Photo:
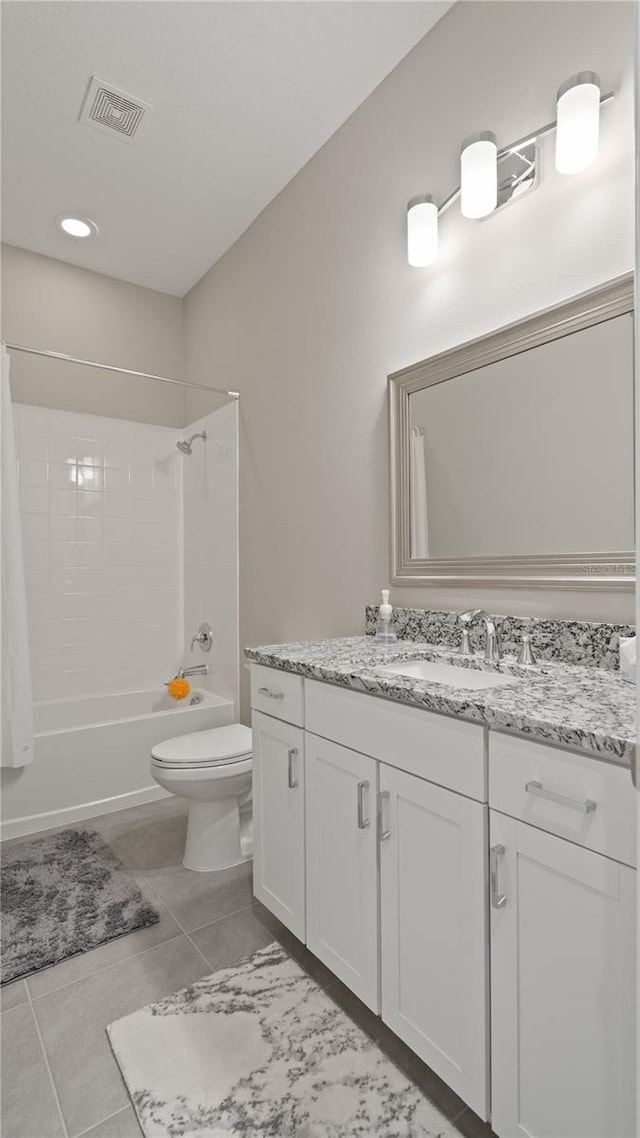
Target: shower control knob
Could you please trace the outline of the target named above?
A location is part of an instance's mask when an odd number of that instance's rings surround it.
[[[206,622],[201,624],[196,635],[191,639],[191,651],[193,652],[196,642],[203,652],[210,652],[213,642],[213,633],[210,625]]]

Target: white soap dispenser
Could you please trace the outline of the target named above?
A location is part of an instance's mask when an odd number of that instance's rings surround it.
[[[397,636],[393,624],[393,610],[389,601],[390,593],[388,589],[382,590],[382,604],[379,608],[378,623],[376,634],[376,641],[387,644],[396,642]]]

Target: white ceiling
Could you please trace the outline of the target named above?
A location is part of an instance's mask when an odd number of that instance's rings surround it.
[[[444,0],[293,0],[86,0],[82,2],[5,0],[2,4],[3,58],[3,238],[6,242],[142,285],[182,296],[207,270],[452,4]],[[95,75],[154,105],[153,113],[131,145],[81,124],[77,119],[90,77]],[[60,212],[88,216],[99,225],[99,236],[83,243],[64,236],[53,224]]]

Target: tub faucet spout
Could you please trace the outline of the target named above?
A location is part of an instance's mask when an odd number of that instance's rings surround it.
[[[188,667],[181,667],[178,674],[180,678],[184,678],[199,675],[207,675],[209,671],[209,666],[206,664],[200,664]]]

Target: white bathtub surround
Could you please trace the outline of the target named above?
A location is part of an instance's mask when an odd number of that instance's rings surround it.
[[[9,375],[9,355],[6,347],[0,346],[0,470],[2,499],[0,509],[2,558],[0,567],[2,604],[0,626],[2,649],[0,681],[2,690],[0,766],[16,768],[25,766],[33,762],[33,718],[31,670],[29,652],[27,608],[25,585],[21,520],[20,515],[12,408]]]
[[[15,404],[21,518],[25,540],[25,571],[29,635],[37,718],[34,771],[25,778],[3,770],[3,837],[32,832],[165,795],[148,770],[151,747],[164,739],[233,721],[238,682],[237,543],[237,408],[235,402],[184,427],[176,428],[48,409],[27,404]],[[209,673],[203,680],[207,704],[192,708],[162,700],[163,684],[183,665],[207,662]],[[190,640],[204,620],[214,627],[212,652],[190,651]],[[191,455],[182,455],[175,445],[180,439],[205,429],[209,438],[196,442]],[[191,714],[188,729],[181,715]]]
[[[188,663],[207,662],[211,671],[202,686],[237,702],[239,662],[238,599],[238,403],[234,402],[190,424],[184,436],[206,429],[207,441],[195,440],[192,455],[182,457],[184,505],[184,643],[183,659]],[[204,620],[213,628],[213,644],[210,652],[204,655],[197,646],[190,652],[191,639]]]
[[[220,970],[180,992],[112,1024],[107,1032],[146,1138],[168,1138],[173,1134],[215,1136],[266,1133],[313,1138],[391,1138],[452,1138],[458,1131],[291,958],[275,942],[235,967]]]
[[[201,695],[202,701],[199,705],[177,704],[168,698],[163,688],[88,698],[46,701],[35,705],[35,763],[24,771],[3,771],[3,820],[0,833],[3,839],[30,833],[138,804],[164,795],[150,774],[150,751],[160,741],[185,733],[232,723],[234,710],[232,702],[199,689],[192,689],[191,697]]]
[[[17,404],[16,411],[20,498],[25,544],[25,563],[35,701],[158,688],[178,661],[182,642],[181,614],[181,457],[174,444],[181,435],[177,429]]]

